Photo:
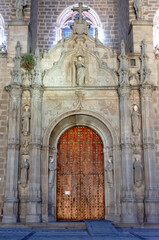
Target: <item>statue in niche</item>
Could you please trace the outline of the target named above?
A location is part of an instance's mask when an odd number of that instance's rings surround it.
[[[136,157],[135,160],[133,167],[134,167],[134,182],[136,186],[137,187],[141,187],[143,180],[143,166],[139,157]]]
[[[78,86],[80,86],[84,85],[85,81],[86,71],[86,67],[84,62],[84,58],[80,56],[78,56],[77,59],[78,60],[73,63],[75,63],[76,71],[76,82]]]
[[[48,178],[49,185],[53,186],[55,181],[56,166],[56,163],[55,158],[51,157],[50,156],[49,164],[49,168],[48,166],[49,170],[49,180]]]
[[[23,114],[22,119],[22,131],[24,135],[25,136],[29,135],[30,131],[30,107],[28,106],[26,106],[25,105]]]
[[[143,20],[144,8],[144,0],[134,0],[134,7],[136,15],[136,19],[139,20]]]
[[[141,114],[139,112],[138,107],[139,106],[135,105],[133,107],[132,117],[131,115],[132,121],[132,130],[133,134],[137,136],[139,133],[141,129]]]
[[[16,0],[15,4],[16,12],[16,20],[23,20],[24,18],[24,8],[28,6],[27,5],[26,0]]]
[[[28,179],[28,171],[29,167],[28,158],[26,157],[25,156],[22,162],[20,167],[21,169],[20,182],[22,185],[22,187],[26,187]]]
[[[110,157],[107,162],[107,166],[106,166],[105,170],[107,173],[107,181],[109,184],[113,184],[114,182],[114,169],[112,157]]]

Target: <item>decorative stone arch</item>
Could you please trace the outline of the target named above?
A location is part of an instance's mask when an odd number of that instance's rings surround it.
[[[153,24],[153,34],[154,46],[155,48],[158,44],[159,47],[159,9],[158,9],[154,17]]]
[[[120,212],[120,177],[119,140],[118,135],[115,130],[111,123],[102,116],[100,114],[89,111],[81,110],[83,111],[73,111],[63,114],[57,118],[52,121],[46,130],[44,134],[43,141],[43,150],[42,173],[42,204],[43,208],[42,211],[42,215],[43,221],[56,221],[56,180],[53,188],[50,194],[49,190],[48,179],[48,168],[49,156],[53,156],[56,162],[57,156],[57,147],[58,141],[64,132],[73,127],[78,126],[85,126],[95,131],[100,137],[103,143],[104,165],[106,169],[106,164],[109,156],[113,156],[114,170],[114,187],[110,190],[107,183],[106,178],[106,170],[105,173],[105,205],[106,211],[105,219],[115,220],[119,216]],[[52,202],[51,211],[51,216],[48,212],[49,199],[51,198],[51,204]],[[114,203],[110,205],[110,195],[113,196]]]
[[[3,42],[4,43],[5,38],[4,40],[4,34],[5,24],[3,16],[0,14],[0,46]]]
[[[79,4],[74,4],[64,9],[59,16],[56,23],[56,42],[60,40],[61,38],[61,29],[63,29],[67,20],[77,14],[77,12],[73,12],[72,9],[73,7],[77,7],[78,5]],[[100,41],[103,42],[104,36],[103,32],[102,25],[101,21],[98,15],[93,9],[89,7],[89,12],[84,12],[83,14],[84,16],[89,18],[94,29],[97,28],[98,30],[98,36]],[[88,7],[89,6],[83,5],[84,7]]]

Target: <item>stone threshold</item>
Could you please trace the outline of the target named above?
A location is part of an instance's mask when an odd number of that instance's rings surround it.
[[[85,222],[50,222],[48,223],[24,223],[8,224],[0,223],[0,228],[22,228],[39,229],[87,229]]]

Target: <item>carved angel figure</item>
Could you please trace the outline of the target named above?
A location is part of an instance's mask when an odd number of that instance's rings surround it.
[[[144,0],[134,0],[134,7],[136,15],[137,20],[143,20],[144,8]]]
[[[15,4],[16,12],[16,20],[23,20],[24,16],[24,7],[28,6],[27,5],[26,0],[16,0]]]

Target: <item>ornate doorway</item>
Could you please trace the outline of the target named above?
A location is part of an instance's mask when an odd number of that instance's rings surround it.
[[[104,219],[105,215],[104,176],[104,165],[103,144],[98,134],[90,128],[81,126],[71,128],[64,133],[60,138],[58,142],[57,167],[57,219],[61,220],[63,219],[70,220],[99,219]]]

